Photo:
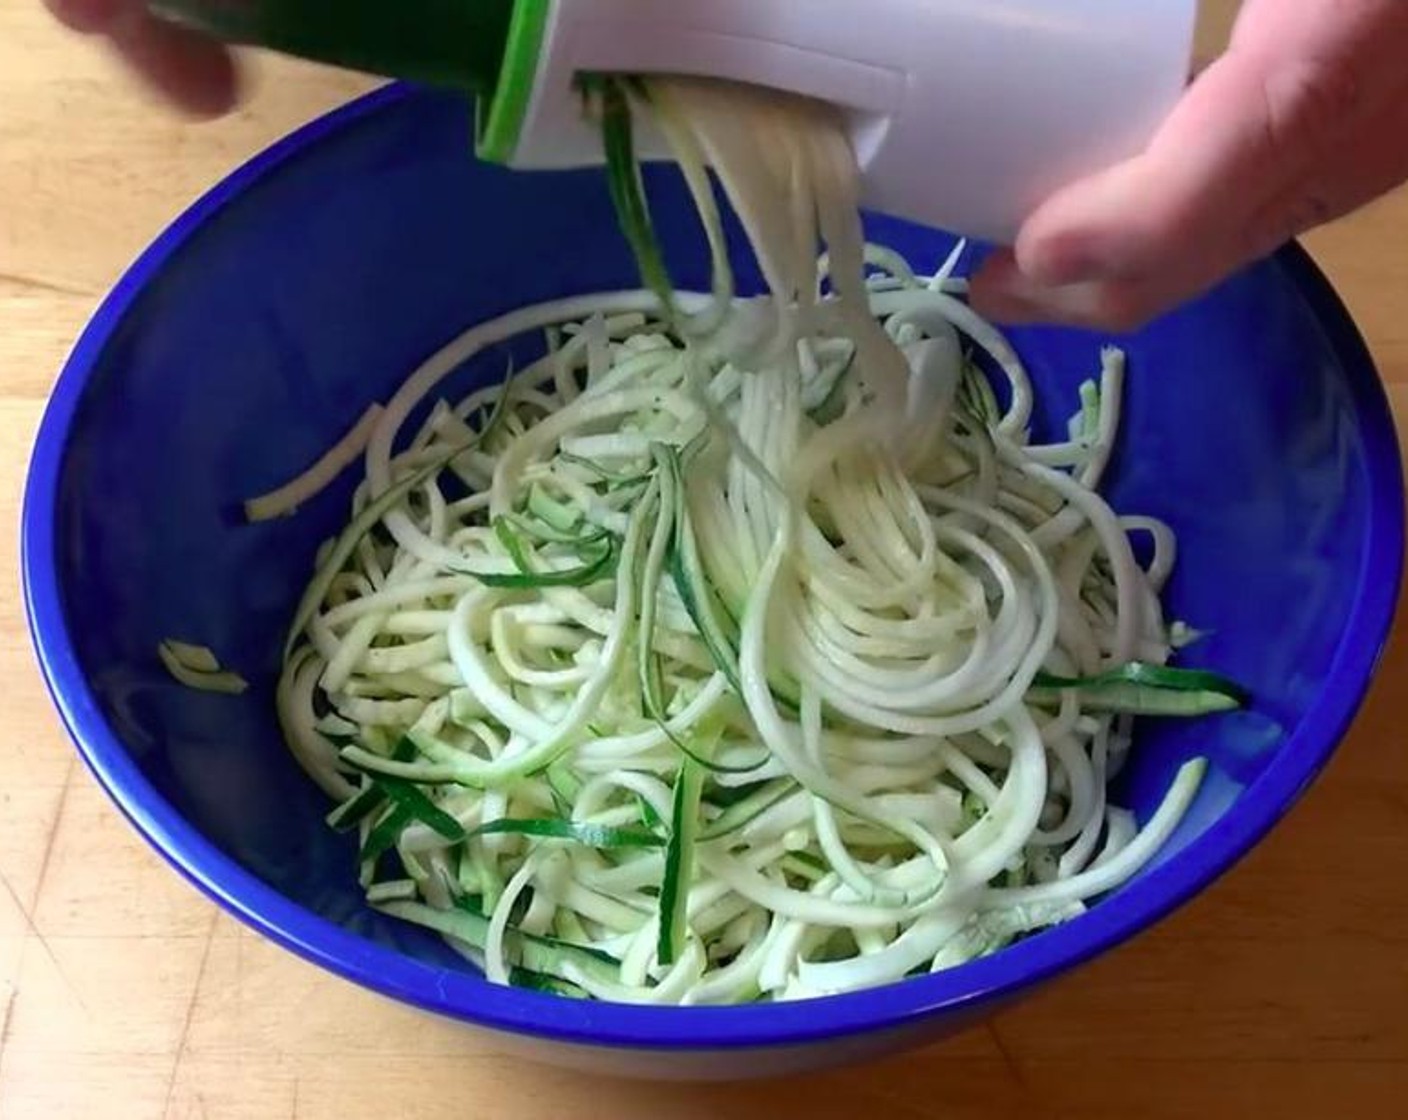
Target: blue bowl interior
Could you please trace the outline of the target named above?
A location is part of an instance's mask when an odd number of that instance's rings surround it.
[[[80,674],[66,676],[39,608],[36,624],[53,683],[88,756],[123,805],[189,874],[290,944],[395,994],[463,1015],[580,1037],[646,1042],[540,998],[511,994],[530,1010],[506,1010],[436,938],[368,912],[355,885],[352,842],[323,828],[324,799],[286,754],[273,715],[272,690],[282,635],[319,543],[342,524],[354,478],[345,478],[294,518],[253,528],[240,522],[239,502],[299,472],[430,353],[470,324],[533,301],[636,283],[599,173],[512,175],[469,158],[469,111],[453,97],[392,92],[353,110],[221,193],[154,252],[77,357],[57,406],[72,422],[61,451],[48,444],[56,482],[51,509],[30,510],[27,535],[52,540],[51,573],[30,558],[31,599],[56,589]],[[1234,675],[1255,694],[1252,710],[1219,718],[1143,725],[1118,800],[1146,818],[1183,760],[1208,755],[1211,775],[1187,820],[1151,870],[1084,919],[953,975],[909,983],[904,997],[866,997],[816,1030],[864,1026],[1026,983],[1134,930],[1206,881],[1264,830],[1327,755],[1362,690],[1392,602],[1366,603],[1371,581],[1395,581],[1401,522],[1396,453],[1368,362],[1342,326],[1327,328],[1311,302],[1326,299],[1300,258],[1283,255],[1123,343],[1131,356],[1126,416],[1110,492],[1118,509],[1161,516],[1179,530],[1180,561],[1167,597],[1169,614],[1211,631],[1183,660]],[[1081,380],[1098,369],[1100,337],[1049,329],[1014,333],[1039,391],[1038,434],[1062,431]],[[651,201],[679,284],[703,287],[708,263],[686,195],[673,172],[650,172]],[[203,695],[176,685],[154,659],[155,644],[167,635],[207,644],[254,683],[243,698]],[[869,232],[927,269],[948,254],[950,237],[878,217]],[[309,924],[222,859],[217,850],[284,898],[365,940],[341,939],[322,923]],[[719,1020],[722,1041],[784,1037],[742,1018]],[[503,372],[499,352],[455,376],[456,391]],[[420,961],[399,973],[368,941]],[[745,285],[757,286],[752,262],[740,251],[734,261]]]

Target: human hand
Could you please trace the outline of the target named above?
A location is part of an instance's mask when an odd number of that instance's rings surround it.
[[[1246,263],[1266,255],[1294,236],[1357,209],[1408,179],[1408,8],[1406,0],[1246,0],[1228,52],[1198,77],[1144,155],[1060,191],[1027,219],[1013,251],[997,252],[974,279],[972,301],[985,313],[1004,322],[1058,322],[1127,331],[1207,289]]]
[[[231,53],[221,45],[196,33],[155,19],[148,12],[142,0],[44,0],[59,20],[76,31],[104,36],[128,62],[152,87],[189,113],[205,117],[218,116],[232,108],[237,98],[238,77]]]

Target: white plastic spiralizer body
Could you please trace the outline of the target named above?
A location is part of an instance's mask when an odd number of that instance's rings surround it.
[[[874,209],[987,240],[1010,241],[1024,216],[1057,188],[1139,152],[1172,107],[1187,81],[1197,0],[518,0],[499,87],[481,116],[480,153],[521,170],[597,165],[603,160],[599,132],[584,116],[576,79],[583,73],[662,73],[711,76],[770,86],[830,101],[844,109],[863,172],[865,203]],[[655,159],[666,154],[648,130],[641,137],[642,156]]]

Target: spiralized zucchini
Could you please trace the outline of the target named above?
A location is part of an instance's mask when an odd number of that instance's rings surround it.
[[[337,802],[328,823],[356,834],[370,904],[440,932],[496,981],[623,1002],[701,1004],[796,998],[853,990],[959,964],[1072,915],[1137,872],[1174,830],[1197,791],[1204,763],[1187,763],[1143,828],[1106,799],[1140,710],[1188,716],[1237,706],[1242,695],[1221,677],[1166,666],[1187,627],[1165,625],[1159,594],[1175,560],[1175,534],[1158,520],[1118,515],[1097,492],[1119,430],[1124,355],[1107,348],[1061,443],[1030,444],[1031,387],[1018,354],[962,301],[953,256],[928,277],[859,236],[854,160],[831,113],[814,104],[683,81],[636,85],[674,147],[718,255],[712,296],[631,292],[583,296],[523,309],[471,329],[416,371],[373,419],[349,529],[328,545],[293,623],[278,699],[281,721],[297,759]],[[735,301],[704,165],[714,167],[754,241],[772,296]],[[476,355],[541,331],[543,355],[506,380],[454,401],[440,397],[442,382]],[[650,235],[634,181],[618,166],[614,189]],[[1131,533],[1153,540],[1153,562],[1137,563]],[[819,237],[830,247],[819,281],[815,253]]]

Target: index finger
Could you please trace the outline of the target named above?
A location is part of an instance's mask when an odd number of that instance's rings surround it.
[[[1199,76],[1143,155],[1059,193],[1031,216],[1016,245],[1016,260],[1026,278],[1049,287],[1083,281],[1151,280],[1160,271],[1189,293],[1310,227],[1347,211],[1365,199],[1333,174],[1343,137],[1399,84],[1401,43],[1408,28],[1408,6],[1395,0],[1310,0],[1293,6],[1277,0],[1250,0],[1242,9],[1230,50]]]
[[[125,10],[135,10],[141,7],[141,0],[44,0],[45,4],[58,19],[73,30],[85,33],[96,33],[106,31]]]
[[[210,38],[154,18],[141,0],[44,0],[59,20],[76,31],[105,36],[145,82],[184,110],[198,116],[218,116],[232,108],[238,96],[238,75],[230,50]]]

